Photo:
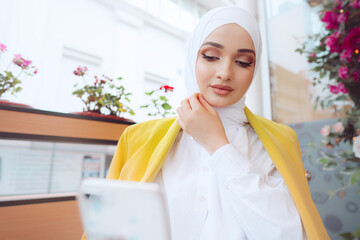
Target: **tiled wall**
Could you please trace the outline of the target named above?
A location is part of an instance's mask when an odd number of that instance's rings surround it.
[[[337,121],[332,119],[327,119],[323,120],[293,124],[290,125],[297,133],[300,144],[304,164],[306,169],[312,173],[312,179],[309,183],[312,197],[328,232],[331,240],[342,239],[338,234],[345,232],[353,232],[359,227],[360,221],[360,184],[358,183],[342,192],[330,197],[329,192],[333,191],[342,187],[340,180],[336,177],[340,174],[341,165],[333,170],[323,170],[323,165],[316,161],[322,156],[320,151],[323,151],[327,153],[334,154],[341,152],[341,150],[351,149],[351,146],[347,144],[343,144],[338,148],[331,149],[321,148],[314,148],[307,146],[312,142],[318,145],[321,143],[322,138],[320,131],[323,126],[328,124],[333,125]],[[346,186],[350,180],[345,175],[344,180]]]

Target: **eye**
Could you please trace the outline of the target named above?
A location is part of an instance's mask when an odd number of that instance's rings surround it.
[[[234,62],[236,63],[241,67],[246,67],[244,68],[251,67],[253,63],[254,62],[246,62],[238,60]]]
[[[211,62],[212,62],[219,59],[218,57],[213,56],[209,56],[205,54],[202,54],[203,58]]]

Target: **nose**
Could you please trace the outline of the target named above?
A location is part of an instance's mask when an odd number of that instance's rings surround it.
[[[233,77],[232,62],[224,59],[224,60],[219,63],[218,68],[216,72],[216,76],[217,78],[225,81],[227,80],[231,80]]]

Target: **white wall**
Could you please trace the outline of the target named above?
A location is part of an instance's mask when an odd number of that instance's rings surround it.
[[[146,72],[170,80],[166,83],[175,87],[175,94],[170,94],[173,107],[184,97],[184,90],[181,82],[183,70],[185,40],[188,34],[175,29],[164,23],[159,24],[150,16],[146,15],[139,17],[142,12],[132,8],[133,12],[129,14],[129,5],[121,4],[117,1],[87,0],[35,0],[31,1],[21,0],[7,0],[2,3],[2,10],[5,14],[0,16],[1,42],[8,46],[8,51],[0,57],[0,69],[5,69],[12,58],[13,54],[21,53],[23,57],[31,59],[39,70],[37,75],[33,77],[21,78],[23,90],[15,96],[5,95],[4,99],[27,104],[39,109],[64,112],[71,112],[82,111],[82,104],[80,100],[71,94],[75,83],[83,81],[71,72],[79,65],[85,65],[89,67],[89,74],[85,77],[89,82],[93,82],[93,74],[104,74],[114,77],[123,77],[123,84],[129,92],[133,93],[131,106],[137,114],[132,118],[137,121],[143,120],[146,116],[145,110],[137,108],[148,100],[144,94],[145,89],[144,78]],[[148,86],[158,87],[161,83],[154,82]],[[9,70],[20,71],[18,67],[14,66]]]
[[[4,99],[27,104],[39,109],[63,112],[73,112],[82,111],[82,102],[72,94],[74,84],[83,81],[78,77],[73,75],[73,70],[80,65],[85,65],[89,67],[89,74],[85,77],[89,82],[93,82],[93,74],[105,74],[111,77],[123,77],[123,84],[129,92],[133,93],[131,106],[137,114],[131,118],[138,122],[147,119],[146,110],[138,108],[145,103],[148,99],[143,92],[151,87],[158,87],[164,83],[175,87],[174,93],[169,94],[174,110],[185,95],[185,87],[183,83],[183,69],[185,54],[185,43],[189,33],[185,32],[156,19],[149,14],[118,0],[6,0],[2,0],[1,7],[0,24],[1,34],[0,41],[8,46],[8,52],[0,57],[0,69],[5,69],[12,58],[12,54],[21,53],[24,57],[32,60],[39,70],[35,77],[21,78],[23,90],[19,93],[17,97],[6,95]],[[256,113],[261,115],[266,114],[264,102],[268,99],[263,97],[264,88],[261,80],[263,76],[260,71],[247,95],[249,106]],[[242,1],[245,7],[257,16],[257,5],[250,1]],[[150,77],[154,81],[146,81]],[[263,63],[267,67],[266,59]]]

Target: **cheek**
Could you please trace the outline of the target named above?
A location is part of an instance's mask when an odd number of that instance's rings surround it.
[[[247,72],[243,72],[238,74],[240,81],[237,83],[242,86],[240,87],[242,88],[246,88],[245,91],[247,90],[247,89],[250,85],[253,79],[253,71],[245,71]]]
[[[196,63],[195,71],[196,75],[197,83],[199,87],[200,91],[201,90],[208,85],[208,81],[210,78],[211,74],[211,70],[207,65],[207,64],[202,61],[198,59]]]

